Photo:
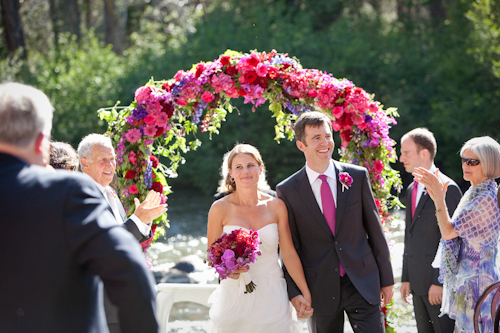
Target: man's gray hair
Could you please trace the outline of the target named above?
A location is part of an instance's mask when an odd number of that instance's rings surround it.
[[[101,134],[97,134],[93,133],[94,134],[90,134],[83,138],[78,147],[77,151],[79,160],[81,166],[81,159],[85,157],[89,162],[93,162],[92,158],[93,148],[96,145],[100,145],[113,148],[112,142],[110,138],[105,136]]]
[[[481,137],[476,137],[469,140],[465,143],[461,149],[460,154],[463,158],[463,154],[466,149],[469,149],[477,156],[480,161],[482,168],[483,176],[491,179],[495,179],[500,177],[500,145],[497,141],[492,138],[488,136],[483,136]]]
[[[0,142],[21,147],[27,146],[34,142],[38,136],[42,131],[48,138],[52,127],[52,119],[54,109],[46,95],[41,91],[31,86],[19,83],[12,82],[0,83]]]

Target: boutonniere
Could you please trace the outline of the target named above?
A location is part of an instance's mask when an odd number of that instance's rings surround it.
[[[342,191],[343,193],[344,189],[349,189],[351,186],[353,182],[353,178],[346,172],[341,172],[339,175],[339,180],[342,185]]]

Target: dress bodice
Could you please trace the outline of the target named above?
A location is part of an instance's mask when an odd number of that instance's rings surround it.
[[[278,263],[279,258],[278,253],[278,249],[279,237],[277,223],[270,223],[256,231],[259,237],[260,242],[259,249],[263,255],[257,257],[255,262],[250,265],[250,273],[269,272],[273,270],[281,269]],[[235,230],[241,229],[249,231],[249,229],[236,225],[226,225],[222,228],[224,232],[229,233]]]

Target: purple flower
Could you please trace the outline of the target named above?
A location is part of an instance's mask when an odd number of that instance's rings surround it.
[[[228,269],[232,269],[235,265],[235,258],[234,260],[235,255],[233,251],[229,249],[227,249],[221,258],[222,260],[225,264]]]

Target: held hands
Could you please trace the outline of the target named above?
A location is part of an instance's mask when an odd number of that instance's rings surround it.
[[[382,309],[384,307],[392,301],[393,293],[393,287],[392,285],[390,286],[383,287],[382,286],[380,295],[381,297],[381,305]]]
[[[402,282],[400,290],[401,296],[404,302],[410,304],[409,298],[411,293],[410,292],[410,283],[408,282]]]
[[[167,204],[161,204],[161,198],[159,193],[155,191],[151,190],[146,197],[146,198],[141,204],[138,198],[134,198],[136,208],[134,213],[142,222],[146,224],[150,224],[153,220],[159,217],[166,212],[167,208]]]
[[[308,301],[303,295],[297,295],[291,300],[292,304],[296,310],[297,314],[297,317],[301,319],[306,319],[312,316],[314,311],[312,307],[311,308],[310,296]]]
[[[432,305],[438,305],[442,303],[442,297],[443,287],[441,286],[439,286],[432,284],[429,289],[428,294],[429,303]]]

